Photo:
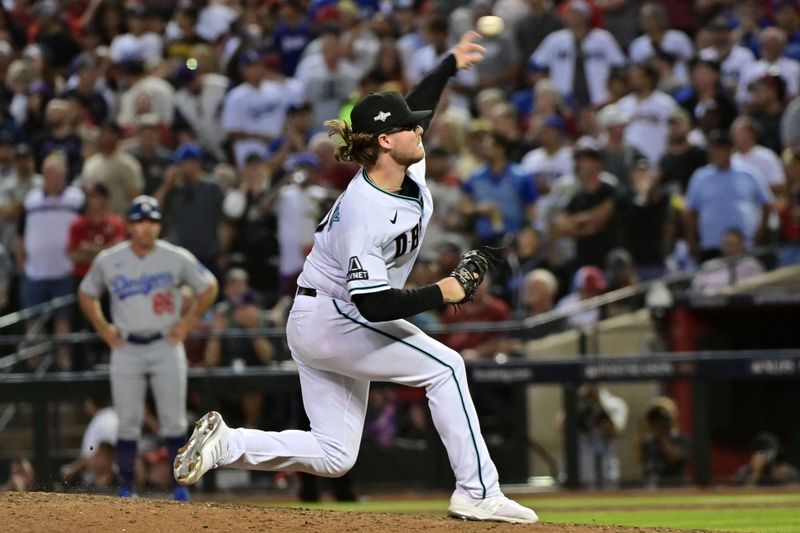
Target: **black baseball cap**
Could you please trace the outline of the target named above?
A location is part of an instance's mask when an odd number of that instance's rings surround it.
[[[730,26],[724,17],[725,16],[717,16],[710,21],[707,25],[707,28],[713,31],[728,31],[731,29]]]
[[[15,145],[17,141],[15,136],[12,132],[5,130],[0,131],[0,145]]]
[[[760,432],[755,438],[752,445],[754,450],[760,452],[771,452],[776,454],[780,449],[780,442],[776,435],[770,432]]]
[[[245,164],[261,163],[265,161],[265,158],[258,152],[251,152],[246,156],[245,160]]]
[[[416,125],[432,114],[433,110],[424,110],[412,111],[401,94],[395,91],[382,91],[369,94],[360,100],[351,111],[351,118],[352,130],[356,133],[365,133],[375,136],[389,131],[395,128]]]
[[[294,103],[289,106],[286,113],[291,115],[303,112],[310,111],[312,107],[310,103],[306,101]]]
[[[100,125],[100,130],[110,132],[118,135],[122,133],[122,128],[114,119],[109,119],[105,121]]]
[[[708,138],[708,146],[723,146],[732,147],[732,140],[729,134],[726,130],[717,129],[709,133]]]
[[[574,159],[582,158],[583,157],[598,160],[602,160],[602,153],[596,148],[592,146],[582,146],[576,149],[573,154]]]
[[[88,195],[91,194],[96,194],[101,196],[105,198],[109,198],[110,194],[108,187],[104,184],[100,182],[92,182],[84,185],[83,188],[84,192]]]
[[[706,66],[717,72],[721,72],[721,66],[720,62],[716,59],[712,57],[706,56],[696,56],[690,63],[690,66],[693,68],[697,66]]]

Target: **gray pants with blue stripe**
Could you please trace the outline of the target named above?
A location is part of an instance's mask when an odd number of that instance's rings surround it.
[[[287,340],[298,366],[305,409],[311,424],[311,431],[267,432],[249,429],[235,429],[230,432],[230,452],[224,464],[234,468],[309,472],[317,475],[333,477],[343,475],[354,465],[358,453],[367,407],[370,381],[384,381],[425,388],[434,424],[446,448],[456,479],[456,492],[476,499],[500,495],[497,472],[481,435],[476,412],[469,393],[464,362],[459,354],[428,336],[405,320],[377,323],[366,322],[352,304],[318,294],[317,297],[297,296],[287,326]]]
[[[183,344],[175,344],[163,339],[147,344],[135,344],[127,343],[118,350],[113,350],[111,356],[110,375],[113,403],[119,419],[119,439],[133,441],[140,437],[144,416],[145,402],[148,380],[152,389],[162,437],[183,437],[187,428],[186,416],[187,363]]]

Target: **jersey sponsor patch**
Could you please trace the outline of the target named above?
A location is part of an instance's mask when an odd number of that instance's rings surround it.
[[[349,260],[348,272],[346,278],[348,282],[352,281],[367,280],[369,279],[368,271],[364,270],[357,256],[352,256]]]

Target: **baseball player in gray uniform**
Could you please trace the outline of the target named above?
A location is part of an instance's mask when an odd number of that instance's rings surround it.
[[[372,379],[425,388],[435,426],[446,448],[457,481],[448,511],[451,516],[465,519],[533,523],[539,520],[535,512],[505,497],[500,490],[498,474],[480,432],[478,420],[470,395],[463,358],[402,318],[449,303],[461,302],[478,284],[470,272],[460,281],[454,274],[428,286],[408,290],[402,289],[412,268],[432,212],[432,198],[425,181],[424,150],[421,139],[447,81],[460,68],[468,68],[482,58],[483,47],[474,42],[480,36],[469,31],[448,56],[405,97],[395,92],[370,93],[351,110],[351,126],[339,120],[327,123],[343,140],[337,156],[363,165],[316,230],[314,244],[298,282],[299,289],[287,323],[287,340],[298,368],[304,403],[312,430],[275,432],[227,428],[218,412],[209,412],[197,422],[194,432],[173,463],[178,483],[193,484],[209,469],[220,466],[247,469],[298,471],[332,477],[344,475],[356,463]]]
[[[132,201],[127,216],[130,239],[100,253],[93,262],[79,289],[79,301],[83,311],[101,337],[111,349],[110,375],[113,404],[119,418],[119,434],[116,451],[120,482],[119,496],[134,496],[134,466],[143,419],[148,378],[153,392],[162,435],[172,460],[185,439],[186,431],[186,399],[187,365],[183,342],[187,334],[215,299],[217,292],[217,281],[189,251],[158,239],[162,218],[157,199],[147,196],[139,196]],[[107,322],[98,299],[106,289],[110,293],[112,323]],[[186,284],[196,293],[190,305],[183,305],[180,288]],[[175,485],[173,497],[178,500],[189,499],[189,494],[184,486]]]

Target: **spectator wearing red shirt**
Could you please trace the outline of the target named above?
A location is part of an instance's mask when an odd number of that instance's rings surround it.
[[[452,306],[448,307],[443,318],[443,323],[450,324],[476,322],[498,322],[508,320],[511,314],[510,306],[502,300],[491,295],[489,291],[490,281],[485,281],[478,288],[472,301],[464,304],[458,309]],[[455,332],[446,336],[443,342],[451,348],[459,352],[465,360],[471,360],[491,357],[496,351],[503,351],[504,341],[502,333],[486,332]]]
[[[125,224],[121,217],[109,211],[109,190],[103,183],[93,183],[84,186],[86,202],[84,212],[71,224],[68,252],[74,266],[73,274],[79,281],[87,273],[91,263],[96,255],[103,250],[112,246],[125,239],[126,235]]]

